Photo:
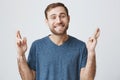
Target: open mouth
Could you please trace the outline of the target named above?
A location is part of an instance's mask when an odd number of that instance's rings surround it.
[[[57,25],[56,27],[55,25],[55,29],[57,27],[61,27],[61,28],[65,26],[63,25]]]
[[[58,31],[63,31],[65,27],[63,26],[65,25],[57,25],[59,26],[55,26],[55,30]]]

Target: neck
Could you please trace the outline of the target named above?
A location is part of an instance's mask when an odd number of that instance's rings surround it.
[[[48,37],[57,45],[61,45],[68,39],[68,35],[67,34],[61,35],[56,35],[52,34]]]

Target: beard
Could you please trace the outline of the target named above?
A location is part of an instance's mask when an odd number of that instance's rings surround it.
[[[63,29],[62,30],[58,30],[62,28],[58,26],[57,26],[55,28],[51,28],[50,30],[53,34],[58,35],[63,35],[67,33],[68,26],[64,27],[66,26],[62,26]],[[60,24],[60,26],[61,26],[61,25]],[[57,28],[57,29],[56,30],[56,28]]]

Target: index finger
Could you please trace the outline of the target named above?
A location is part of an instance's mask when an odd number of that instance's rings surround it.
[[[16,34],[16,37],[22,39],[19,29]]]
[[[97,39],[99,37],[100,33],[100,29],[98,28],[97,28],[93,36]]]

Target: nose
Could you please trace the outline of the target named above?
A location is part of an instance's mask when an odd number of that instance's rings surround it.
[[[56,21],[57,23],[61,23],[61,18],[59,16]]]

